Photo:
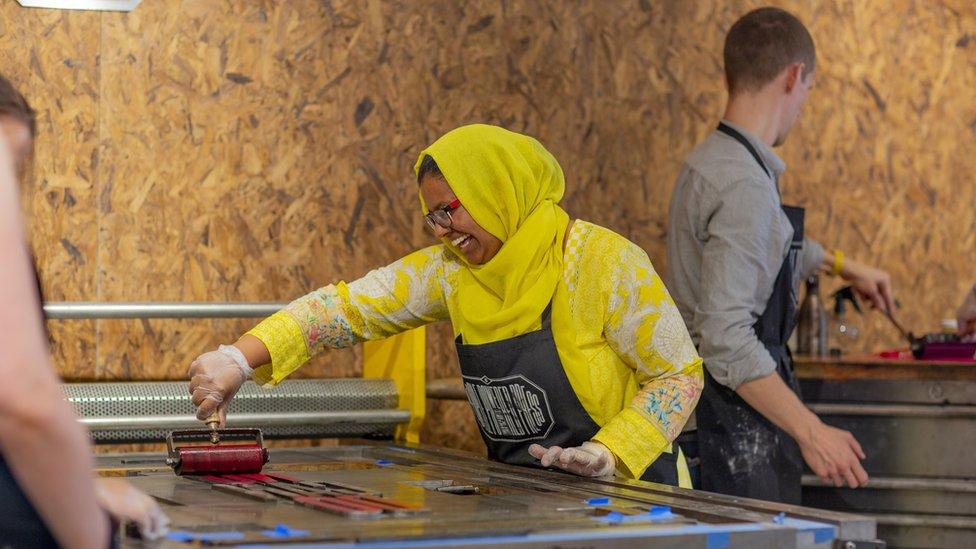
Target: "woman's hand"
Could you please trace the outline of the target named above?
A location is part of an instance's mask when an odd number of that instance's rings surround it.
[[[600,442],[587,441],[578,447],[564,449],[558,446],[546,448],[538,444],[532,444],[529,448],[529,454],[540,460],[542,467],[555,466],[568,472],[587,477],[599,477],[610,476],[615,472],[616,460],[612,452]]]
[[[216,411],[219,413],[221,427],[225,425],[227,405],[251,373],[246,359],[235,347],[222,345],[215,351],[211,351],[198,356],[190,365],[188,374],[191,378],[189,390],[193,404],[197,406],[197,419],[205,420]]]
[[[136,525],[143,539],[152,540],[162,538],[168,531],[169,519],[162,511],[155,500],[126,481],[119,478],[95,478],[95,485],[96,498],[100,506],[108,512],[119,523],[130,522]]]

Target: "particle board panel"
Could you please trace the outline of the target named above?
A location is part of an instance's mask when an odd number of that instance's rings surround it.
[[[41,130],[24,185],[33,243],[50,299],[89,300],[286,301],[333,280],[349,280],[431,242],[422,229],[411,166],[421,148],[454,126],[477,121],[500,124],[537,136],[561,161],[569,182],[564,206],[573,215],[611,228],[645,247],[658,270],[664,273],[667,203],[682,158],[713,126],[724,106],[721,53],[723,35],[735,18],[761,3],[752,0],[684,2],[445,1],[219,2],[161,0],[142,4],[130,14],[25,10],[11,2],[0,5],[0,70],[11,76],[41,111]],[[820,0],[772,2],[796,12],[811,29],[819,49],[816,83],[800,122],[780,152],[789,167],[783,181],[784,200],[808,207],[808,233],[856,258],[889,268],[903,305],[901,321],[918,331],[934,329],[973,281],[971,265],[976,246],[974,159],[976,108],[971,99],[976,79],[976,6],[966,1],[899,0],[883,3]],[[150,321],[52,322],[58,369],[74,379],[179,379],[196,353],[233,339],[254,321]],[[430,378],[458,375],[448,326],[430,330]],[[433,404],[428,430],[432,441],[466,432],[468,448],[480,444],[472,423],[460,430],[450,427],[463,413]],[[303,375],[349,375],[358,372],[359,351],[340,351],[317,358]],[[860,352],[898,344],[893,332],[878,315],[868,317]]]

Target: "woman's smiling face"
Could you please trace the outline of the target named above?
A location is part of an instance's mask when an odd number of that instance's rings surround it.
[[[435,224],[434,235],[458,254],[463,256],[469,264],[480,265],[486,263],[497,253],[503,243],[499,239],[485,230],[474,221],[462,203],[459,207],[450,212],[452,222],[450,228],[445,228]],[[431,212],[451,203],[456,197],[444,178],[438,175],[427,174],[420,184],[420,191],[425,203]]]

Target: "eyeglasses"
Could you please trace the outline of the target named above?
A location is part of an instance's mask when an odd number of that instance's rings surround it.
[[[424,220],[429,229],[433,231],[439,226],[445,229],[450,229],[453,222],[450,212],[457,209],[461,205],[460,200],[456,198],[448,204],[440,208],[431,211],[424,216]]]

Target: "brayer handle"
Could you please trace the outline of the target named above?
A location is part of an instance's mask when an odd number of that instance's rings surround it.
[[[212,429],[216,429],[220,425],[220,421],[219,412],[215,411],[204,420],[205,424]]]
[[[205,421],[205,423],[211,431],[211,443],[216,444],[219,442],[219,436],[217,431],[220,425],[220,419],[218,411],[214,411]]]

